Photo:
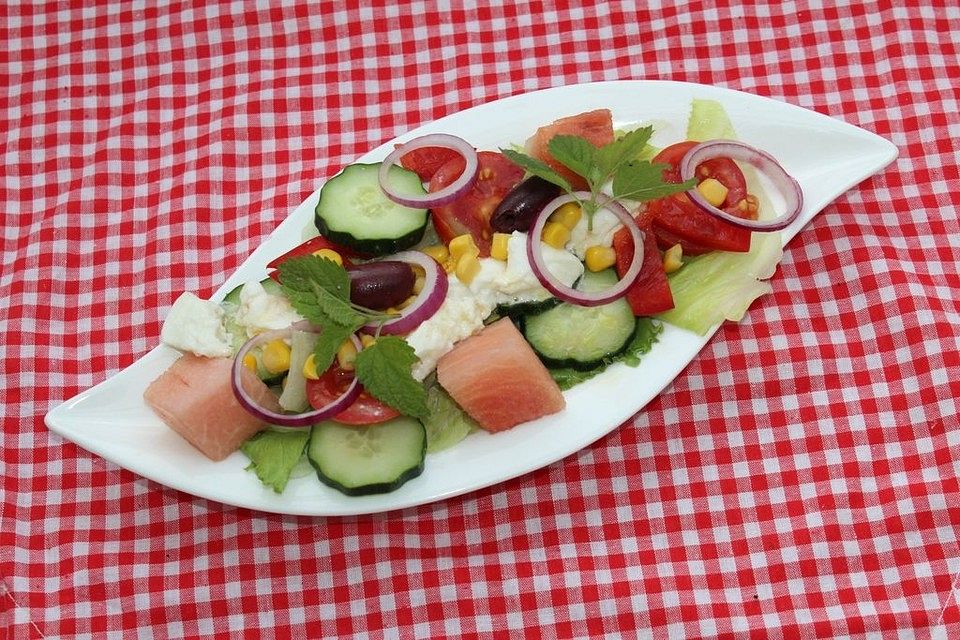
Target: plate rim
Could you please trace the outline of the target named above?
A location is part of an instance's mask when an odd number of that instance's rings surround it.
[[[260,512],[309,517],[369,515],[431,504],[500,484],[549,466],[585,449],[622,426],[662,392],[692,362],[718,329],[718,324],[703,336],[695,336],[696,347],[691,356],[666,378],[651,396],[638,405],[626,403],[631,409],[617,413],[624,416],[609,426],[592,432],[589,442],[531,465],[522,465],[487,482],[439,491],[426,498],[384,500],[384,496],[398,496],[396,493],[367,497],[351,497],[344,501],[342,495],[329,506],[322,498],[309,509],[285,507],[286,503],[273,505],[256,504],[256,500],[240,500],[220,495],[216,491],[198,492],[195,486],[163,478],[118,460],[97,443],[68,425],[71,409],[117,384],[127,372],[154,360],[175,357],[176,351],[159,343],[124,368],[57,405],[43,417],[49,430],[94,454],[128,471],[164,486],[213,503]],[[395,142],[402,142],[431,129],[441,128],[453,120],[467,117],[495,105],[534,100],[545,95],[593,88],[608,91],[628,91],[632,88],[655,87],[721,95],[736,95],[742,100],[756,100],[774,104],[773,109],[802,112],[804,118],[816,117],[840,129],[852,132],[887,151],[882,156],[878,150],[877,167],[861,177],[853,178],[837,187],[837,193],[816,210],[806,212],[783,241],[784,246],[831,202],[857,184],[880,172],[896,159],[899,151],[893,143],[873,132],[831,116],[787,102],[730,88],[667,80],[606,80],[586,83],[573,83],[523,92],[479,104],[413,128],[363,154],[352,162],[372,161],[384,157]],[[271,231],[210,298],[218,300],[237,283],[248,278],[241,274],[255,269],[258,263],[265,264],[264,256],[276,255],[268,247],[277,242],[296,213],[318,197],[319,188],[288,213],[287,217]],[[550,416],[521,426],[534,428],[543,421],[550,422]],[[602,380],[609,377],[609,370],[592,380]],[[351,504],[354,508],[321,508],[325,506],[342,507]],[[225,463],[206,461],[214,466]],[[610,368],[616,372],[625,365]],[[233,459],[243,454],[235,453]]]

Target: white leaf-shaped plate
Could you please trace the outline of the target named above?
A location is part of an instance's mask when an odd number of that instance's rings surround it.
[[[84,448],[149,479],[199,497],[263,511],[305,515],[338,515],[371,513],[432,502],[498,483],[550,464],[596,441],[635,414],[662,390],[697,355],[708,339],[668,326],[651,352],[636,369],[620,364],[565,393],[568,406],[562,413],[530,422],[500,434],[475,433],[454,448],[429,456],[424,473],[391,494],[349,498],[326,487],[311,475],[293,478],[281,496],[266,488],[245,468],[249,461],[239,451],[223,462],[212,463],[169,429],[142,402],[142,391],[178,354],[161,345],[118,374],[52,410],[45,418],[50,429]],[[662,146],[683,139],[692,99],[716,99],[726,108],[740,139],[771,152],[804,188],[805,206],[800,218],[782,234],[785,243],[837,196],[889,164],[898,152],[890,142],[854,126],[802,108],[744,93],[702,85],[656,81],[617,81],[554,88],[492,102],[443,118],[379,147],[359,160],[369,162],[381,160],[395,144],[425,133],[442,132],[460,135],[482,150],[522,143],[536,128],[557,118],[597,108],[611,108],[616,127],[653,122],[657,130],[653,143]],[[218,291],[217,300],[236,285],[263,276],[266,262],[300,242],[304,229],[311,225],[319,190],[293,212]]]

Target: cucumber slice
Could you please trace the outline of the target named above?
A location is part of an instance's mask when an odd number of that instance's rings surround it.
[[[593,369],[621,352],[628,346],[636,328],[636,319],[625,299],[621,298],[605,305],[594,307],[586,307],[565,302],[542,313],[526,316],[523,323],[524,336],[544,363],[550,367],[568,367],[580,370]],[[617,275],[611,268],[598,273],[586,271],[577,288],[586,291],[606,288],[617,282]]]
[[[319,232],[330,240],[368,255],[380,256],[398,252],[416,245],[423,236],[429,220],[428,210],[405,207],[390,200],[381,189],[378,176],[381,163],[367,164],[357,163],[348,166],[323,186],[315,212],[315,224]],[[392,166],[387,177],[401,193],[426,194],[418,174],[398,166]]]
[[[548,294],[547,296],[535,299],[517,300],[499,304],[495,311],[499,317],[504,317],[518,318],[525,316],[539,314],[560,304],[561,300]]]
[[[321,422],[313,427],[308,448],[308,457],[322,482],[347,495],[354,496],[391,492],[423,472],[427,441],[425,429],[418,420],[403,415],[386,422],[360,427],[342,425],[332,421]]]

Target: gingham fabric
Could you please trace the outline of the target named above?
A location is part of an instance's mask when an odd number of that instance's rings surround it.
[[[343,637],[958,638],[960,382],[960,226],[958,222],[960,11],[955,3],[672,3],[561,6],[540,2],[364,5],[337,2],[276,4],[269,8],[241,2],[115,3],[4,3],[0,8],[0,152],[3,157],[0,310],[3,441],[0,534],[0,636],[6,638]],[[769,295],[756,303],[741,324],[724,326],[675,382],[630,421],[592,446],[549,467],[488,489],[418,508],[363,517],[298,518],[267,515],[197,499],[140,478],[49,432],[42,419],[49,409],[127,366],[157,343],[162,317],[181,290],[211,294],[283,218],[327,177],[365,151],[420,124],[480,103],[530,90],[586,81],[642,78],[693,81],[744,90],[835,116],[884,136],[901,150],[894,165],[840,197],[791,242]]]

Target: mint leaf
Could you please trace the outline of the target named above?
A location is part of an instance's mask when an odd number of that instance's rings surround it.
[[[652,126],[646,126],[628,132],[613,142],[602,147],[597,154],[597,161],[602,175],[608,177],[615,174],[622,166],[637,159],[644,151],[653,132]]]
[[[401,338],[394,336],[379,336],[375,342],[358,353],[355,364],[355,373],[365,390],[379,400],[408,416],[423,418],[429,414],[426,399],[426,392],[423,386],[412,377],[411,368],[418,360],[413,349]]]
[[[349,301],[350,291],[350,280],[349,276],[344,268],[331,260],[313,255],[306,255],[292,258],[284,261],[279,266],[281,286],[285,289],[292,288],[299,290],[309,290],[312,284],[316,284],[343,301]]]
[[[246,470],[254,471],[264,485],[270,487],[277,493],[283,492],[293,470],[302,458],[310,433],[309,429],[282,431],[267,429],[256,434],[242,444],[240,449],[251,461]]]
[[[597,163],[598,148],[582,137],[569,135],[557,135],[550,139],[548,146],[549,153],[554,159],[586,179],[591,186],[599,187],[603,176]]]
[[[316,303],[325,315],[333,322],[341,326],[357,328],[365,323],[365,317],[354,309],[348,301],[344,301],[328,290],[323,288],[318,283],[313,283],[313,287]]]
[[[310,255],[296,257],[285,261],[279,265],[281,288],[293,307],[303,316],[311,322],[321,326],[332,323],[344,326],[353,326],[363,323],[363,316],[352,307],[349,300],[350,290],[350,279],[343,267],[325,258]]]
[[[341,325],[334,323],[327,323],[323,325],[314,349],[314,364],[318,372],[326,371],[332,363],[341,345],[364,324],[361,320],[358,324],[346,325]]]
[[[618,199],[628,199],[643,202],[654,200],[675,193],[686,191],[695,186],[696,181],[692,179],[684,183],[677,184],[664,182],[662,176],[665,165],[659,163],[655,164],[645,161],[634,161],[620,167],[613,176],[612,192],[614,197]]]
[[[566,191],[571,192],[572,188],[568,181],[557,173],[550,167],[541,161],[525,154],[512,149],[500,149],[501,153],[512,162],[531,174],[539,177],[547,181],[560,187]]]

